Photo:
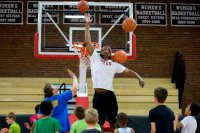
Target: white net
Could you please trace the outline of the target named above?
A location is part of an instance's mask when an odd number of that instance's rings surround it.
[[[87,65],[89,69],[91,67],[90,64],[89,55],[87,50],[86,47],[83,46],[83,42],[75,42],[74,44],[73,42],[73,47],[76,54],[77,52],[78,57],[79,55],[80,62],[80,66],[82,66]],[[98,44],[96,42],[92,42],[92,45],[95,47],[93,48],[98,48]]]
[[[80,60],[80,65],[82,66],[83,65],[87,65],[89,69],[91,67],[90,64],[89,55],[85,56],[87,55],[82,55],[81,52],[82,51],[76,50],[76,54],[77,52]]]

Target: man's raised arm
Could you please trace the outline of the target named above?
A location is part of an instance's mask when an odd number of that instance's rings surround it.
[[[85,16],[85,23],[86,21],[85,26],[85,39],[86,47],[88,51],[89,55],[92,55],[94,51],[94,49],[91,43],[90,27],[91,19],[90,20],[90,15],[86,13]]]

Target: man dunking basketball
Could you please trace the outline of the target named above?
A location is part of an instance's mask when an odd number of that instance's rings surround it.
[[[99,123],[101,126],[103,132],[103,125],[105,121],[106,116],[110,124],[111,132],[113,133],[115,128],[116,121],[116,117],[118,112],[118,106],[115,94],[114,95],[113,84],[113,79],[115,74],[117,73],[121,73],[125,74],[130,75],[139,80],[139,83],[142,88],[145,84],[143,79],[135,72],[134,71],[129,69],[118,63],[111,60],[111,55],[112,51],[110,47],[108,46],[103,46],[101,50],[100,55],[95,51],[91,43],[90,28],[90,24],[91,20],[89,14],[85,14],[85,23],[86,21],[85,28],[85,39],[86,47],[90,56],[91,68],[91,73],[93,85],[94,90],[95,88],[95,93],[93,99],[93,108],[97,109],[99,114]]]

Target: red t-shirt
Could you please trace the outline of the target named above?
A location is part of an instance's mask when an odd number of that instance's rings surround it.
[[[30,116],[30,122],[32,123],[38,120],[39,119],[37,114],[36,114],[32,116]]]

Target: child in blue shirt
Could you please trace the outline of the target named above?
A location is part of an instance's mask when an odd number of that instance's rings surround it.
[[[77,92],[78,84],[77,78],[75,74],[71,71],[68,68],[68,73],[73,79],[72,87],[70,91],[67,91],[61,94],[58,94],[58,88],[51,84],[46,84],[46,85],[43,90],[46,98],[45,97],[44,101],[51,101],[53,105],[53,111],[51,115],[51,117],[52,117],[58,120],[62,127],[62,131],[61,129],[60,133],[64,133],[70,131],[70,123],[68,117],[68,108],[67,104],[68,100],[71,100],[76,93]]]

